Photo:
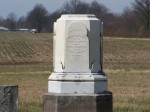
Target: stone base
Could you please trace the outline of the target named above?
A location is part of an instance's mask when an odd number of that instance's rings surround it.
[[[48,85],[48,92],[51,93],[56,93],[73,94],[75,93],[80,94],[98,94],[108,90],[107,78],[105,74],[106,73],[52,73],[49,78]]]
[[[1,86],[0,84],[0,112],[18,112],[18,86],[17,85],[15,86]]]
[[[58,94],[46,93],[43,97],[44,112],[111,112],[113,111],[112,106],[112,93],[110,92],[104,92],[106,93],[98,94]]]

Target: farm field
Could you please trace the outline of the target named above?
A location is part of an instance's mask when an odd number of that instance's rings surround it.
[[[0,33],[0,85],[19,85],[19,112],[42,112],[42,96],[47,90],[47,84],[48,78],[52,71],[52,52],[53,54],[52,48],[53,44],[52,41],[52,34],[48,33],[42,34],[18,33]],[[150,112],[150,40],[146,39],[132,39],[110,38],[104,38],[104,70],[108,76],[109,90],[113,92],[114,100],[113,98],[114,104],[114,112]]]

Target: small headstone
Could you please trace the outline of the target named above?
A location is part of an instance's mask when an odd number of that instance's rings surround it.
[[[0,84],[0,112],[18,112],[18,86],[1,86]]]

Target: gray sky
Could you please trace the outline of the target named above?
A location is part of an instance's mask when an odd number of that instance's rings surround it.
[[[36,4],[40,3],[44,5],[49,12],[52,12],[61,7],[65,1],[70,1],[68,0],[0,0],[0,16],[5,17],[3,18],[7,17],[8,13],[13,12],[15,12],[16,13],[18,17],[23,16],[24,16],[28,13],[27,12],[31,11]],[[98,2],[103,3],[106,7],[110,9],[111,12],[119,13],[122,12],[125,7],[131,7],[131,3],[135,1],[133,0],[97,0]],[[91,2],[94,0],[83,0],[81,1]]]

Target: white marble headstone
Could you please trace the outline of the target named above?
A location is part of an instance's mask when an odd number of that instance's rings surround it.
[[[103,72],[102,71],[102,48],[101,50],[102,37],[99,35],[102,35],[102,24],[100,20],[98,19],[93,15],[63,15],[55,22],[54,27],[54,71],[50,77],[49,78],[49,92],[64,93],[97,93],[102,92],[107,90],[107,78]],[[77,90],[74,88],[78,88]],[[71,89],[73,90],[68,90]]]

